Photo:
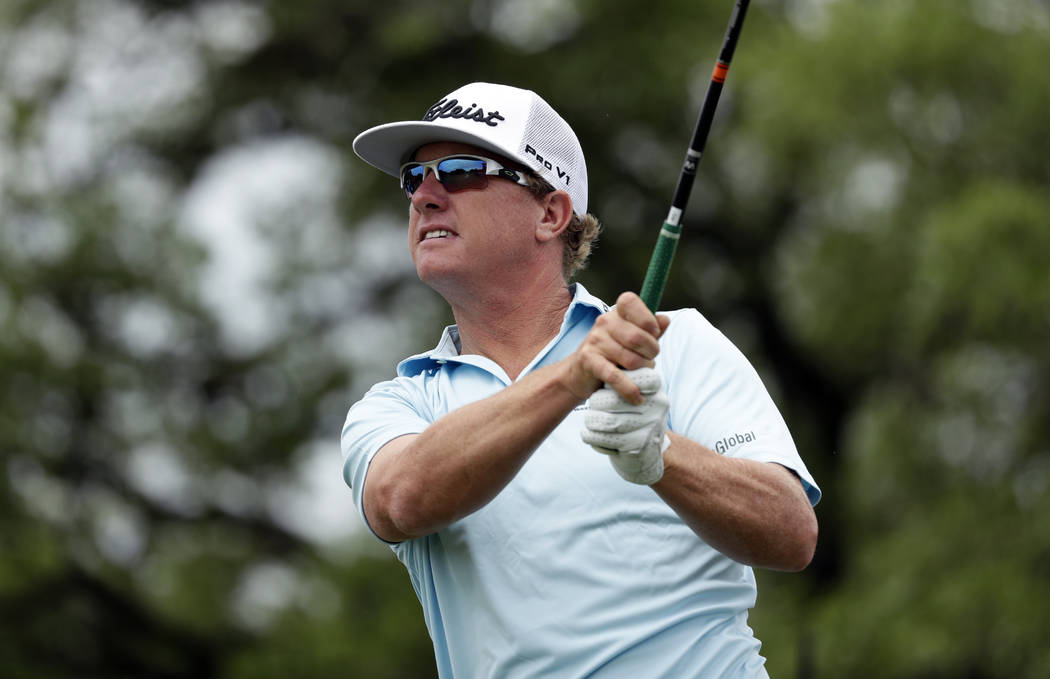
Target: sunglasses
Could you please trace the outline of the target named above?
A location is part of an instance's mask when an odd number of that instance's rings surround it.
[[[401,166],[400,173],[401,186],[407,197],[411,197],[425,179],[429,168],[447,192],[454,192],[470,189],[484,189],[488,184],[488,177],[493,176],[507,179],[523,186],[527,186],[528,182],[521,172],[505,167],[495,160],[479,156],[467,155],[455,155],[424,162],[410,162]]]

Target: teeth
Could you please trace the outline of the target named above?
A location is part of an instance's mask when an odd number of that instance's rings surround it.
[[[444,230],[439,229],[428,232],[424,235],[424,240],[428,239],[446,237],[452,234],[450,231]]]

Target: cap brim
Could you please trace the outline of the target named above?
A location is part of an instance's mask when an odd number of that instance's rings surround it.
[[[364,131],[355,138],[352,145],[355,153],[365,161],[383,172],[396,177],[402,164],[408,161],[411,154],[422,145],[434,142],[455,142],[468,144],[482,148],[528,165],[524,159],[519,157],[517,149],[505,149],[485,139],[456,128],[446,127],[434,122],[407,121],[384,124]]]

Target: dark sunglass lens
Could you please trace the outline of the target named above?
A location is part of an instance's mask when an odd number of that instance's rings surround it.
[[[419,187],[423,181],[425,170],[421,165],[415,165],[404,168],[402,175],[402,182],[406,195],[411,196]]]
[[[448,191],[456,191],[466,189],[476,189],[483,188],[487,185],[486,164],[483,160],[464,158],[450,158],[442,161],[438,164],[438,170],[441,182]]]

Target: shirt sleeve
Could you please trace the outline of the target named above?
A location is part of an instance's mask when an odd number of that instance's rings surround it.
[[[340,441],[343,458],[343,478],[350,488],[354,502],[365,524],[371,530],[363,506],[363,491],[370,463],[378,451],[389,442],[403,435],[422,433],[431,421],[427,413],[426,403],[416,385],[408,378],[398,378],[375,385],[349,411],[341,433]]]
[[[800,456],[785,422],[757,372],[738,348],[694,308],[671,312],[672,321],[661,341],[661,351],[657,358],[657,367],[663,378],[670,401],[669,428],[721,454],[741,458],[781,464],[794,472],[800,478],[812,506],[820,500],[821,492]]]

